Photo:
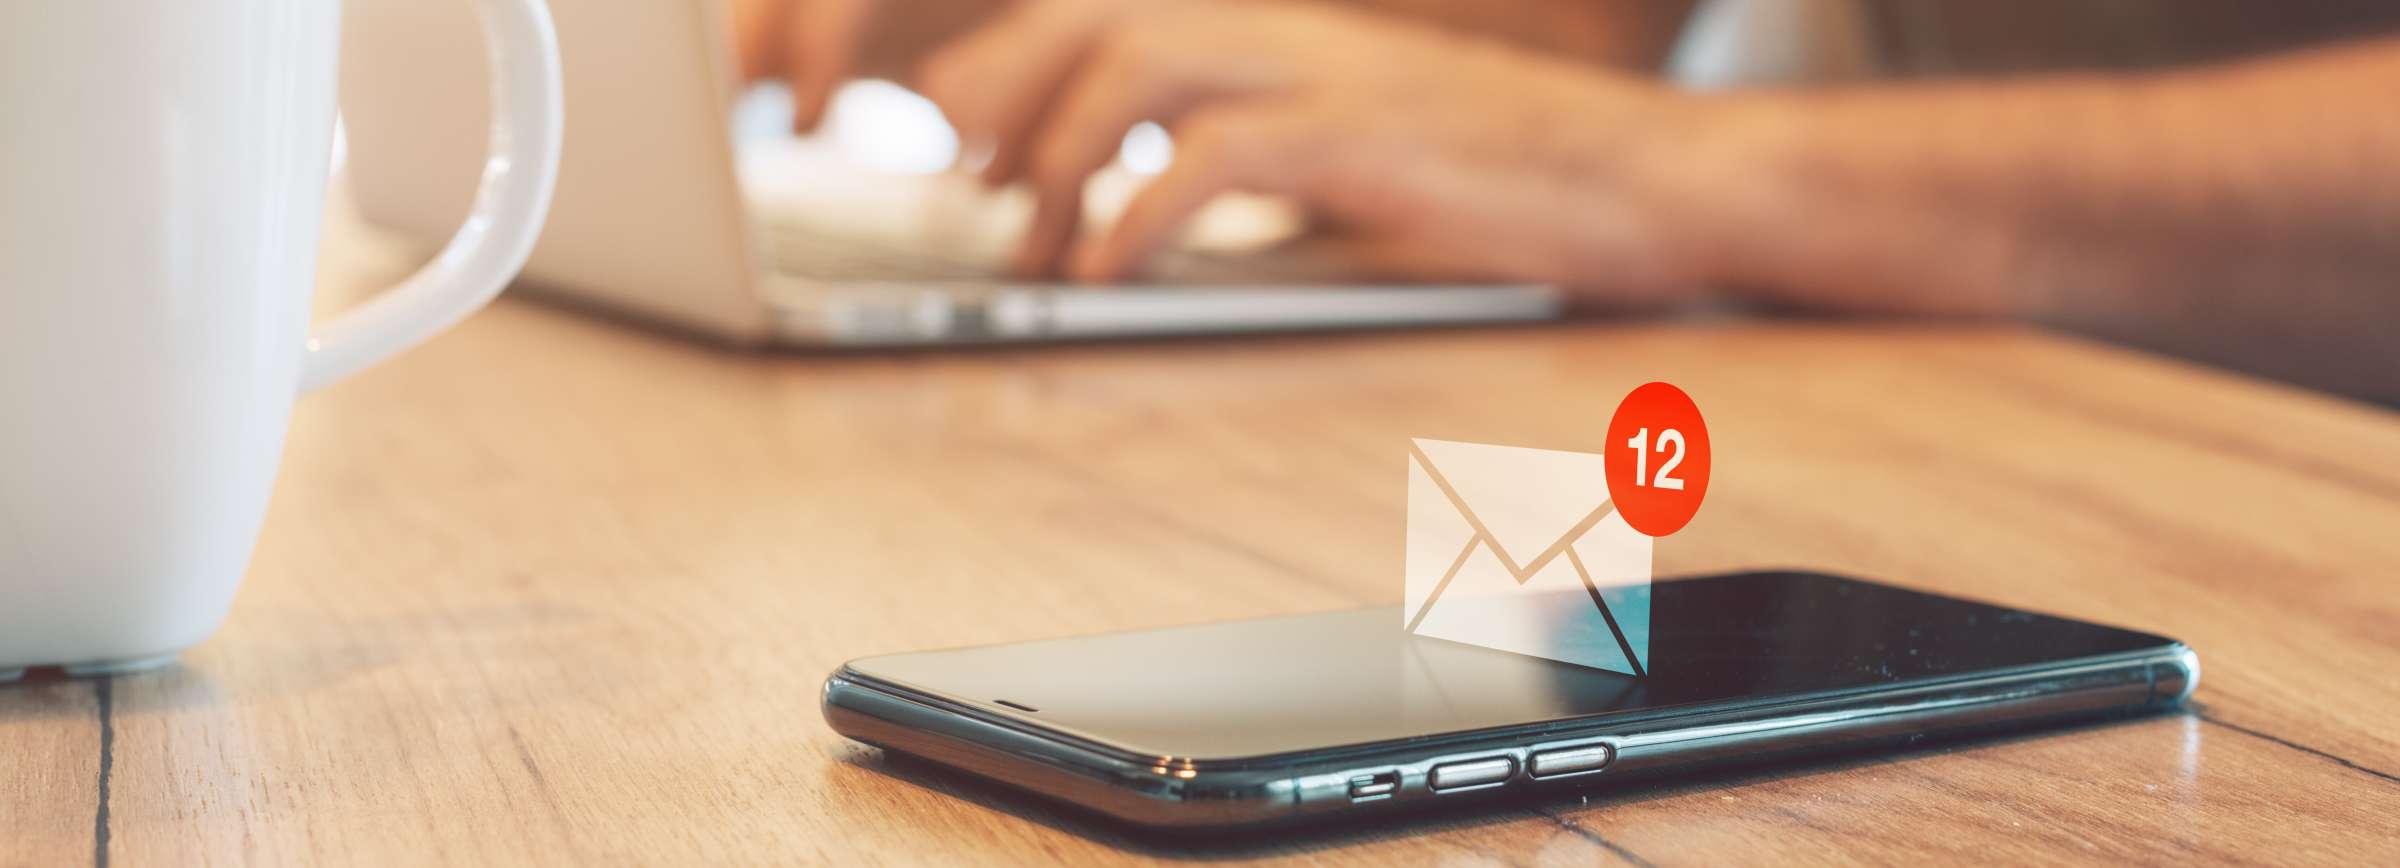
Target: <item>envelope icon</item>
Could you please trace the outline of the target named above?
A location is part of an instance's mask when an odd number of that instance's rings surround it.
[[[1405,626],[1411,633],[1640,676],[1647,673],[1652,539],[1630,528],[1610,505],[1603,455],[1415,438],[1411,449],[1404,571]]]

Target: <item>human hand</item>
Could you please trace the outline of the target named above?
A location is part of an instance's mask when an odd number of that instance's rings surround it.
[[[1226,0],[1030,0],[928,59],[921,84],[968,140],[993,147],[987,180],[1029,180],[1040,204],[1016,264],[1022,273],[1063,273],[1088,281],[1120,280],[1171,239],[1180,225],[1214,195],[1236,189],[1293,197],[1329,222],[1372,268],[1424,277],[1554,281],[1605,287],[1609,302],[1641,303],[1687,292],[1700,283],[1667,219],[1676,211],[1667,190],[1691,176],[1676,166],[1680,100],[1654,85],[1436,30],[1305,3]],[[1177,146],[1172,165],[1137,197],[1105,237],[1078,238],[1084,181],[1113,158],[1127,129],[1145,119],[1168,125]]]
[[[905,0],[905,11],[888,7],[882,0],[732,0],[730,26],[743,84],[772,79],[784,80],[793,93],[795,132],[807,132],[818,125],[834,91],[846,80],[864,76],[902,77],[920,58],[974,26],[1005,0]]]

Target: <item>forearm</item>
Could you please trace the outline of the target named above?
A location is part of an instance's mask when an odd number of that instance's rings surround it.
[[[1701,98],[1699,160],[1685,190],[1712,205],[1687,209],[1707,278],[1779,302],[1842,310],[2023,316],[2169,345],[2230,335],[2375,341],[2400,318],[2400,129],[2390,113],[2390,95],[2400,88],[2400,42],[2297,55],[2250,65],[2138,78],[2084,77]]]

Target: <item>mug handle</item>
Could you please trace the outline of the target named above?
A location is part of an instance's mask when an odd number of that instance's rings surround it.
[[[339,316],[308,340],[300,378],[301,391],[318,389],[382,361],[458,323],[491,301],[526,263],[548,212],[557,177],[563,122],[562,74],[553,22],[544,0],[477,0],[492,73],[488,156],[469,217],[436,257],[397,286]]]

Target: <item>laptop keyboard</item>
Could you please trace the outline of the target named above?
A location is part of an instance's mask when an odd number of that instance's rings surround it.
[[[768,220],[764,227],[771,264],[781,273],[812,281],[855,282],[976,282],[1000,278],[1001,267],[990,259],[942,249],[937,244],[909,244],[860,236],[830,233],[807,224]]]

